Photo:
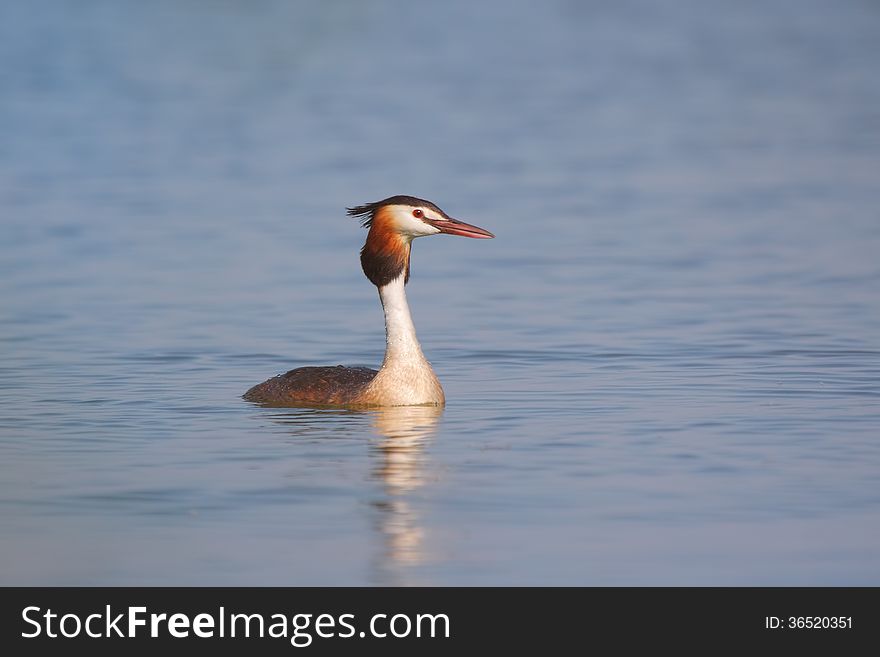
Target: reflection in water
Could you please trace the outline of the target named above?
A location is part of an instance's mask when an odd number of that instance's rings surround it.
[[[385,585],[411,584],[406,567],[425,562],[431,553],[427,546],[427,535],[417,511],[412,504],[411,495],[426,483],[429,468],[424,449],[436,432],[444,408],[433,406],[413,406],[364,410],[315,408],[288,408],[268,416],[272,421],[284,426],[285,432],[299,441],[306,439],[321,440],[330,434],[336,440],[343,437],[358,438],[363,435],[365,420],[369,420],[375,437],[370,443],[371,477],[381,483],[381,490],[369,508],[378,511],[374,525],[377,530],[382,545],[374,557],[375,568],[374,579]],[[332,433],[327,434],[328,426],[332,426]]]
[[[407,584],[402,566],[416,565],[425,561],[429,553],[426,543],[426,534],[417,512],[406,497],[425,484],[426,468],[425,446],[434,436],[443,408],[434,406],[390,407],[375,411],[373,429],[382,438],[372,446],[372,453],[378,457],[373,476],[382,482],[385,494],[383,499],[373,504],[380,511],[377,524],[384,541],[384,548],[377,567],[377,577],[382,584]]]

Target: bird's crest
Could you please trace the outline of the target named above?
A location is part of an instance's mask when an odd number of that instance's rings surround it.
[[[386,206],[397,205],[404,205],[414,207],[430,208],[445,217],[445,213],[441,210],[432,202],[412,196],[402,195],[397,195],[375,202],[369,203],[355,207],[347,208],[347,214],[352,217],[358,218],[364,228],[371,228],[374,217],[379,209]]]

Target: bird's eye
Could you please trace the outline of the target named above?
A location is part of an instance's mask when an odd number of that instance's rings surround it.
[[[421,209],[414,209],[412,212],[413,216],[417,218],[421,218],[425,215]]]

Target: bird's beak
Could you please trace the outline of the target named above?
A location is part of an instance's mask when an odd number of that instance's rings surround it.
[[[429,224],[435,227],[442,233],[467,237],[472,238],[487,239],[495,237],[493,233],[473,225],[450,218],[446,220],[424,220]]]

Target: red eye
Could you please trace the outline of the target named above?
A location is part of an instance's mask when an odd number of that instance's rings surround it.
[[[424,214],[422,210],[420,209],[414,209],[412,212],[413,216],[417,218],[422,218]]]

